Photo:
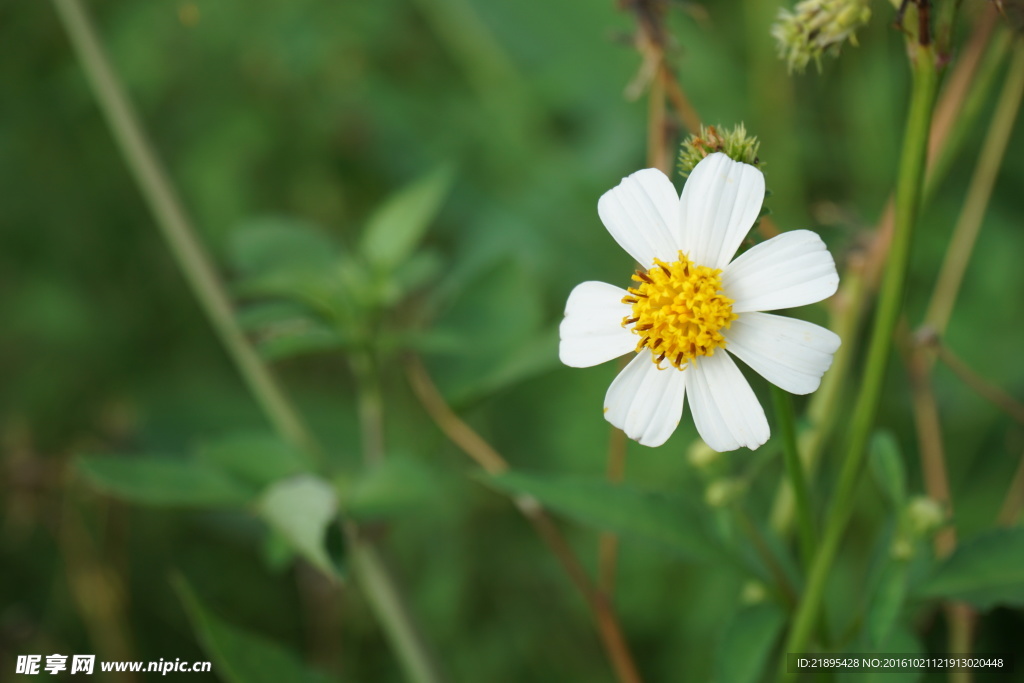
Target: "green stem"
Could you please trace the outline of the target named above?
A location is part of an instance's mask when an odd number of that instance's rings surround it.
[[[229,297],[195,232],[174,189],[144,133],[137,116],[79,0],[52,0],[90,82],[118,145],[186,279],[239,371],[277,432],[289,443],[321,457],[323,451],[274,377],[250,343],[235,319]],[[401,596],[400,592],[372,542],[360,538],[354,525],[345,524],[352,560],[361,582],[410,678],[417,683],[438,683],[442,680]]]
[[[801,555],[805,571],[810,568],[816,545],[816,534],[807,478],[798,449],[795,416],[790,395],[780,388],[772,385],[772,393],[777,425],[781,434],[786,471],[795,500],[799,529]]]
[[[370,352],[359,352],[352,357],[351,364],[358,386],[358,409],[363,445],[364,462],[368,465],[377,465],[384,459],[385,451],[384,441],[383,398],[381,390],[379,370],[375,360]]]
[[[806,650],[821,607],[826,581],[852,510],[865,450],[880,400],[895,329],[902,306],[913,232],[921,196],[929,131],[939,78],[933,46],[928,45],[912,45],[912,92],[897,183],[895,229],[869,345],[863,381],[852,415],[848,446],[823,536],[812,565],[803,597],[795,615],[784,652],[798,653]]]
[[[425,645],[421,631],[415,626],[415,620],[408,607],[408,601],[388,567],[376,544],[360,535],[359,531],[352,524],[345,524],[345,533],[353,569],[358,577],[376,616],[383,627],[408,679],[420,683],[441,683],[445,680],[435,660]]]
[[[315,454],[319,454],[312,437],[268,370],[235,321],[231,304],[206,253],[196,237],[183,206],[138,122],[138,118],[115,73],[91,23],[77,0],[54,0],[55,6],[93,88],[116,141],[187,281],[247,385],[276,429],[288,440]]]

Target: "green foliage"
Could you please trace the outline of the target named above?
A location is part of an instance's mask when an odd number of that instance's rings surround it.
[[[876,584],[866,616],[864,628],[868,642],[873,646],[881,646],[885,644],[902,611],[907,593],[908,569],[908,562],[896,559],[887,562]]]
[[[251,484],[262,488],[281,479],[306,471],[311,468],[307,456],[273,436],[256,432],[231,435],[208,443],[199,449],[198,456],[200,460],[208,461],[234,476]]]
[[[652,542],[682,556],[703,561],[721,560],[721,550],[706,527],[707,522],[689,498],[685,495],[642,491],[601,480],[510,472],[496,476],[482,478],[484,482],[500,491],[531,496],[552,509],[599,530],[615,532],[627,538]]]
[[[696,435],[687,416],[670,444],[654,451],[629,444],[624,487],[605,483],[608,430],[599,406],[616,368],[558,369],[556,329],[570,289],[585,279],[626,285],[632,265],[601,225],[595,203],[618,179],[646,165],[648,105],[620,96],[628,83],[646,84],[633,43],[636,20],[631,3],[463,1],[273,3],[109,0],[87,5],[199,236],[235,295],[240,322],[278,376],[329,455],[322,471],[262,432],[267,425],[163,244],[49,3],[0,3],[0,33],[8,58],[0,61],[0,179],[4,192],[0,241],[0,491],[4,512],[0,545],[0,636],[5,652],[92,651],[124,632],[132,654],[215,659],[214,675],[227,681],[321,680],[300,662],[314,659],[351,680],[397,683],[404,678],[357,581],[335,592],[294,560],[301,555],[333,575],[336,510],[371,525],[454,681],[613,681],[585,607],[513,507],[465,477],[469,463],[409,394],[400,356],[418,351],[454,409],[517,468],[581,475],[510,474],[489,483],[509,495],[529,494],[549,505],[587,569],[595,568],[597,528],[622,534],[614,600],[644,680],[752,680],[760,651],[762,682],[774,673],[771,606],[736,608],[740,578],[726,563],[763,561],[728,507],[706,512],[684,452]],[[806,227],[821,232],[846,282],[848,255],[867,240],[892,191],[908,88],[904,53],[885,6],[869,27],[850,14],[862,44],[816,77],[788,79],[769,32],[776,10],[766,2],[665,3],[671,67],[706,121],[743,121],[769,162],[773,221],[780,231]],[[1018,640],[1024,626],[1017,530],[990,532],[1020,455],[1016,427],[939,364],[933,375],[960,551],[932,570],[927,531],[911,539],[908,502],[924,490],[904,376],[893,358],[869,465],[878,485],[864,484],[826,593],[834,648],[854,652],[939,652],[945,647],[943,620],[929,618],[946,597],[1009,608],[979,615],[977,652]],[[984,377],[1017,396],[1024,382],[1010,294],[1024,289],[1018,193],[1024,174],[1020,135],[1011,140],[944,342]],[[964,141],[922,211],[904,313],[911,328],[920,323],[988,123],[992,92],[964,105],[979,115],[951,135]],[[795,591],[804,587],[790,534],[766,528],[780,473],[771,441],[755,454],[741,452],[716,459],[714,477],[730,483]],[[380,468],[365,468],[359,457],[356,386],[345,365],[351,350],[375,354],[382,376],[386,456]],[[837,422],[811,484],[817,510],[827,507],[863,354],[861,332],[842,339],[854,355],[832,414],[815,416],[813,428]],[[194,601],[192,634],[174,615],[168,569],[181,567],[226,621]],[[140,457],[87,456],[70,460],[78,477],[66,477],[67,453],[141,453]],[[956,68],[970,20],[959,22],[950,68]],[[914,680],[918,675],[855,674],[848,681]],[[253,633],[299,634],[284,648]],[[136,507],[95,495],[68,500],[82,484]],[[643,542],[704,563],[675,563]],[[891,558],[902,533],[909,561]],[[776,596],[773,576],[763,571],[765,594]],[[827,320],[824,306],[806,311],[817,323]],[[143,507],[188,507],[183,514]]]
[[[84,477],[98,489],[121,499],[145,505],[195,507],[240,507],[254,500],[255,491],[225,474],[208,463],[197,460],[145,457],[85,456],[77,459],[77,467]]]
[[[369,520],[397,516],[411,512],[435,502],[440,493],[439,484],[436,474],[423,464],[407,457],[396,457],[392,455],[382,462],[369,468],[353,481],[346,482],[341,487],[341,499],[347,517],[357,520]]]
[[[322,479],[308,474],[303,474],[279,481],[268,488],[262,495],[257,506],[259,514],[300,554],[326,574],[334,574],[334,567],[325,547],[325,536],[328,526],[335,521],[338,509],[337,497],[332,486]]]
[[[487,265],[462,284],[461,291],[437,318],[436,329],[448,339],[457,341],[456,345],[431,349],[431,364],[446,395],[460,403],[541,373],[557,366],[557,329],[550,327],[544,328],[541,294],[534,279],[518,264],[509,260],[501,260]]]
[[[453,172],[450,167],[442,167],[400,191],[379,206],[367,222],[360,246],[360,252],[370,265],[380,273],[389,273],[403,264],[412,254],[439,210],[451,186]]]
[[[180,600],[184,606],[198,638],[211,661],[217,677],[229,683],[325,683],[331,679],[323,673],[314,670],[305,665],[300,655],[279,644],[222,619],[205,606],[185,579],[177,576],[174,583]]]
[[[874,434],[869,447],[869,466],[876,483],[886,496],[891,505],[893,510],[900,511],[906,503],[906,476],[904,466],[904,459],[896,439],[890,432],[882,431]]]
[[[953,554],[936,568],[934,573],[917,592],[920,597],[953,599],[968,602],[980,609],[987,609],[999,605],[1024,605],[1024,528],[992,530],[960,542]]]
[[[785,623],[785,613],[776,605],[764,603],[742,607],[735,612],[720,642],[716,657],[716,680],[731,683],[757,683],[762,677],[768,663],[773,661],[769,656],[773,649]]]

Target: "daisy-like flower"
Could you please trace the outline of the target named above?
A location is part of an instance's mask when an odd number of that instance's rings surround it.
[[[731,356],[738,357],[767,380],[791,393],[806,394],[816,390],[841,341],[829,330],[804,321],[761,312],[812,304],[833,295],[839,283],[833,258],[818,235],[808,230],[789,231],[762,243],[731,260],[761,210],[765,187],[761,171],[716,152],[706,157],[693,170],[679,197],[671,181],[656,168],[635,172],[599,199],[598,214],[615,241],[643,267],[632,276],[635,285],[626,290],[600,282],[583,282],[570,293],[560,331],[560,360],[571,367],[590,367],[634,351],[636,355],[611,383],[604,400],[605,419],[645,446],[663,445],[680,422],[686,393],[699,435],[713,450],[755,449],[767,441],[770,431],[762,406]]]

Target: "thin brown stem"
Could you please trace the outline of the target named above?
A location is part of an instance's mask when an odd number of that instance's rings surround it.
[[[696,133],[700,130],[701,118],[687,97],[674,71],[667,63],[663,61],[662,68],[663,78],[667,95],[670,102],[685,129],[692,133]]]
[[[899,334],[910,382],[913,410],[925,487],[928,496],[937,502],[948,512],[952,505],[941,428],[941,418],[931,381],[928,362],[923,349],[911,342],[905,320],[901,322]],[[936,534],[935,543],[936,554],[940,557],[947,557],[956,546],[956,530],[950,525],[945,527]]]
[[[1024,405],[1011,395],[999,387],[982,377],[960,358],[946,345],[936,339],[932,345],[936,349],[938,357],[958,378],[979,395],[992,403],[1020,424],[1024,424]]]
[[[985,214],[1017,117],[1024,91],[1024,45],[1018,44],[1014,49],[1012,61],[972,177],[969,188],[927,310],[926,321],[941,336],[948,324],[976,242]]]
[[[616,534],[610,532],[606,532],[601,535],[599,545],[599,558],[598,581],[602,590],[610,599],[614,594],[614,588],[617,562],[618,538]],[[621,483],[624,478],[626,458],[627,437],[623,431],[615,427],[611,427],[609,435],[607,478],[610,483]]]
[[[665,91],[662,65],[660,65],[650,87],[649,97],[648,120],[647,167],[657,168],[667,174],[669,170],[669,157],[667,147],[667,133],[665,111]]]
[[[931,379],[931,368],[926,348],[912,342],[904,319],[899,332],[911,386],[913,410],[926,492],[951,516],[953,508],[948,478],[941,426],[941,418]],[[946,602],[943,607],[948,627],[948,651],[967,655],[971,650],[975,621],[975,612],[968,604],[957,602]],[[957,544],[956,528],[952,525],[946,525],[937,532],[934,539],[936,557],[943,558],[952,554]],[[971,683],[970,672],[950,672],[951,683]]]
[[[418,357],[412,356],[407,361],[406,370],[409,381],[420,402],[444,434],[488,473],[493,475],[502,473],[508,469],[508,465],[504,458],[470,427],[451,410]]]
[[[625,4],[635,16],[638,26],[638,44],[640,53],[644,56],[644,64],[656,64],[653,82],[660,82],[684,128],[693,133],[700,131],[701,119],[686,95],[675,72],[668,61],[665,43],[665,33],[661,25],[662,19],[662,11],[658,4],[649,0],[634,0]]]
[[[641,679],[616,614],[604,593],[596,586],[571,547],[541,504],[530,496],[519,496],[514,499],[516,506],[529,521],[559,562],[590,608],[603,646],[621,683],[640,683]],[[406,373],[413,391],[427,412],[445,435],[489,474],[500,474],[508,469],[508,462],[449,407],[419,358],[410,356],[406,364]]]

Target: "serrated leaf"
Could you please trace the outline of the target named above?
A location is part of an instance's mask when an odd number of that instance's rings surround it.
[[[380,518],[405,513],[436,500],[439,493],[438,483],[434,473],[420,462],[400,457],[390,457],[378,465],[365,471],[361,477],[347,487],[344,496],[344,506],[348,517],[360,520]]]
[[[214,463],[222,470],[259,487],[263,487],[272,483],[303,472],[310,468],[310,463],[302,453],[272,435],[255,433],[242,433],[228,436],[204,445],[199,450],[199,458]]]
[[[874,434],[871,441],[869,453],[870,467],[873,477],[896,510],[901,510],[905,504],[906,496],[906,479],[904,463],[899,445],[892,433],[887,431],[879,431]]]
[[[193,460],[148,457],[136,458],[105,456],[87,456],[78,458],[75,466],[98,489],[116,497],[136,503],[159,506],[211,507],[241,507],[255,499],[255,490],[230,477],[209,463]]]
[[[453,171],[448,167],[441,167],[393,195],[371,216],[364,231],[361,246],[361,252],[367,261],[380,271],[389,272],[402,263],[410,256],[439,210],[451,184]]]
[[[271,640],[234,625],[218,617],[203,604],[186,581],[179,577],[173,582],[199,641],[211,661],[217,677],[231,683],[278,683],[285,681],[292,683],[327,683],[330,679],[324,674],[307,667],[298,654]]]
[[[258,509],[262,517],[289,541],[295,549],[315,566],[331,576],[336,572],[325,548],[325,538],[327,527],[335,518],[337,511],[337,498],[334,490],[324,479],[308,474],[302,474],[277,482],[266,490],[259,500]]]
[[[601,530],[615,532],[626,538],[635,538],[653,542],[686,557],[706,560],[721,557],[721,550],[707,530],[699,508],[687,497],[657,492],[640,491],[627,486],[612,484],[604,480],[535,475],[513,472],[482,478],[484,482],[503,492],[530,495],[551,509]]]
[[[1024,528],[1008,528],[988,531],[970,540],[960,543],[952,555],[939,565],[920,591],[922,597],[963,600],[981,609],[986,609],[998,605],[1024,605]]]
[[[768,603],[744,607],[735,613],[720,642],[715,660],[716,680],[731,683],[757,683],[761,678],[773,647],[785,622],[785,614],[778,606]]]

